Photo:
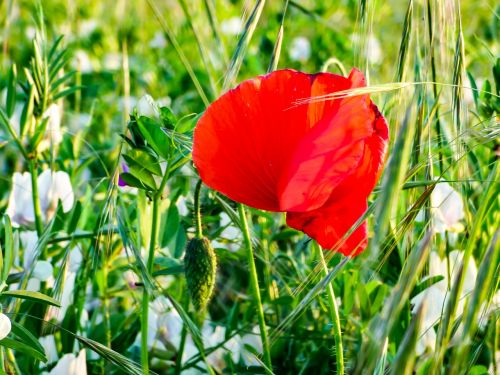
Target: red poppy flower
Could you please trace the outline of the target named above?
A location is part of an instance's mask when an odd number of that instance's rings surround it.
[[[198,122],[194,133],[193,160],[205,184],[232,199],[258,209],[287,213],[287,225],[304,232],[316,240],[324,248],[337,250],[347,255],[357,254],[365,248],[367,243],[366,223],[362,224],[343,244],[338,242],[367,209],[367,198],[379,178],[386,152],[388,133],[386,122],[367,94],[299,104],[304,99],[365,86],[364,76],[357,70],[352,70],[348,78],[330,73],[308,74],[292,70],[280,70],[244,82],[223,95],[209,106]]]

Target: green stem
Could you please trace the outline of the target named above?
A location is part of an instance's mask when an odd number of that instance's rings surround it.
[[[38,190],[38,172],[36,164],[36,159],[29,159],[29,167],[31,176],[32,194],[33,205],[34,205],[35,224],[38,237],[40,238],[43,232],[43,225],[41,209]]]
[[[266,374],[272,374],[272,367],[270,347],[267,335],[264,313],[261,299],[258,278],[251,240],[249,228],[246,216],[245,208],[242,204],[238,204],[238,210],[242,228],[242,232],[244,239],[244,243],[246,248],[250,274],[250,280],[252,292],[257,305],[257,314],[259,325],[262,344],[263,347],[264,363],[266,367]]]
[[[335,349],[333,353],[336,358],[337,375],[344,375],[344,367],[343,346],[342,341],[340,321],[338,309],[332,283],[330,282],[327,287],[328,306],[332,323],[332,329],[334,337],[335,343]],[[319,255],[322,265],[325,277],[329,272],[327,264],[325,260],[323,252],[321,248],[317,243],[313,242],[313,245],[316,249]]]
[[[141,326],[141,362],[143,370],[143,374],[149,374],[149,360],[148,353],[149,355],[148,342],[148,324],[149,302],[149,293],[145,284],[144,287],[142,303]],[[147,263],[147,267],[148,273],[152,273],[153,269],[157,235],[159,224],[159,202],[162,190],[160,190],[153,196],[153,203],[152,222],[151,233]]]
[[[180,375],[182,371],[182,358],[184,351],[186,341],[187,337],[187,328],[185,323],[183,323],[181,334],[181,338],[179,346],[177,353],[177,356],[175,370],[175,375]],[[189,306],[189,293],[185,293],[184,306],[183,306],[186,311],[188,310]]]
[[[196,237],[201,239],[203,235],[202,232],[201,212],[200,195],[202,183],[202,180],[200,179],[197,184],[195,188],[194,197],[194,205],[195,217]]]
[[[108,291],[108,263],[107,248],[101,252],[102,260],[103,265],[102,266],[103,278],[102,276],[103,284],[103,300],[102,304],[103,312],[103,319],[105,334],[105,340],[106,338],[105,345],[109,348],[111,348],[111,331],[109,302]]]

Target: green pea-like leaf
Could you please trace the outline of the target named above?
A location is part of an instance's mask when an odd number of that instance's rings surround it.
[[[150,147],[160,156],[166,160],[170,158],[170,144],[171,142],[169,137],[163,130],[159,124],[154,120],[147,117],[142,116],[137,119],[137,123],[140,131],[142,135],[145,139]]]

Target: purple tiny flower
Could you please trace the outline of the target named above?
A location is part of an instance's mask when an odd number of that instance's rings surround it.
[[[118,182],[118,186],[122,187],[127,186],[128,186],[126,182],[122,179],[121,174],[119,176]],[[127,173],[129,170],[129,169],[126,163],[122,163],[121,165],[123,173]]]

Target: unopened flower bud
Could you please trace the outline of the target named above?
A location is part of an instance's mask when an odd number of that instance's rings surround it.
[[[208,239],[204,237],[202,238],[194,238],[189,241],[186,249],[185,260],[185,273],[188,289],[191,296],[194,307],[198,310],[204,309],[207,305],[212,295],[215,283],[217,262],[215,253]]]

